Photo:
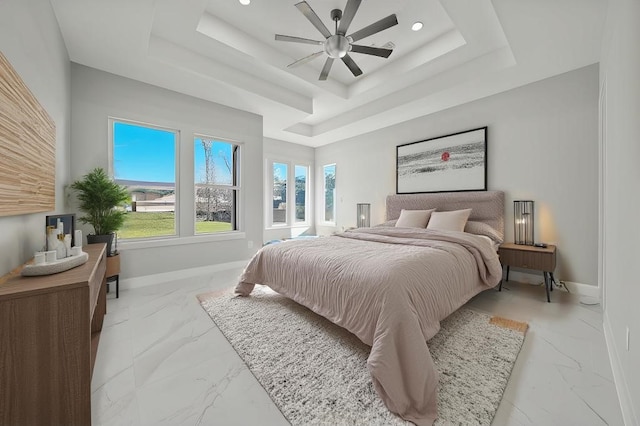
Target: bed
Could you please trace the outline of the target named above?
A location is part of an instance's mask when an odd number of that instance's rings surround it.
[[[486,236],[471,233],[395,226],[392,221],[382,226],[356,229],[326,237],[267,245],[254,256],[245,269],[235,290],[238,295],[249,296],[256,283],[266,285],[350,331],[372,348],[367,363],[375,389],[389,410],[419,425],[431,425],[437,417],[437,374],[426,342],[438,332],[441,321],[481,291],[494,287],[499,283],[502,273],[496,250]],[[477,192],[395,195],[387,196],[387,219],[391,221],[399,218],[402,210],[434,209],[438,212],[471,209],[467,224],[477,224],[473,229],[491,228],[494,240],[504,233],[504,193],[497,191]]]

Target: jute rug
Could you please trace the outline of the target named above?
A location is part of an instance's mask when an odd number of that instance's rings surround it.
[[[409,424],[387,410],[374,389],[365,363],[371,349],[355,336],[302,306],[264,287],[258,285],[250,297],[234,297],[231,291],[198,296],[201,304],[270,396],[279,409],[292,425],[326,424],[337,425],[394,425]],[[490,425],[500,402],[513,366],[524,340],[527,325],[462,308],[441,323],[441,331],[427,343],[440,376],[437,425]]]

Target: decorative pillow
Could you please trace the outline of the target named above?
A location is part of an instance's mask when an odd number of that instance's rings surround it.
[[[376,227],[395,227],[397,222],[397,218],[396,220],[392,220],[384,222],[380,224],[373,226]]]
[[[408,210],[402,209],[400,216],[395,225],[397,227],[425,228],[432,214],[436,209],[424,210]]]
[[[486,223],[474,221],[467,221],[466,226],[465,224],[464,232],[480,235],[486,236],[496,243],[500,244],[504,242],[503,235]]]
[[[471,212],[471,209],[464,209],[466,210],[461,210],[442,212],[433,212],[428,224],[427,229],[447,231],[454,231],[463,232],[468,218]]]

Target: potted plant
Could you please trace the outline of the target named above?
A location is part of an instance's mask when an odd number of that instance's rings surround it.
[[[79,203],[79,209],[85,214],[77,220],[83,223],[92,225],[95,233],[87,235],[87,243],[103,242],[107,243],[108,255],[113,255],[112,246],[115,233],[124,223],[126,212],[122,207],[131,200],[127,188],[114,182],[102,168],[96,168],[75,182],[70,187],[76,192]]]

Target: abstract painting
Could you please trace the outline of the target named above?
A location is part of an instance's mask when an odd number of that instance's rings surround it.
[[[487,126],[457,133],[401,145],[397,146],[397,161],[396,194],[402,194],[437,192],[473,191],[486,190],[487,164]]]

